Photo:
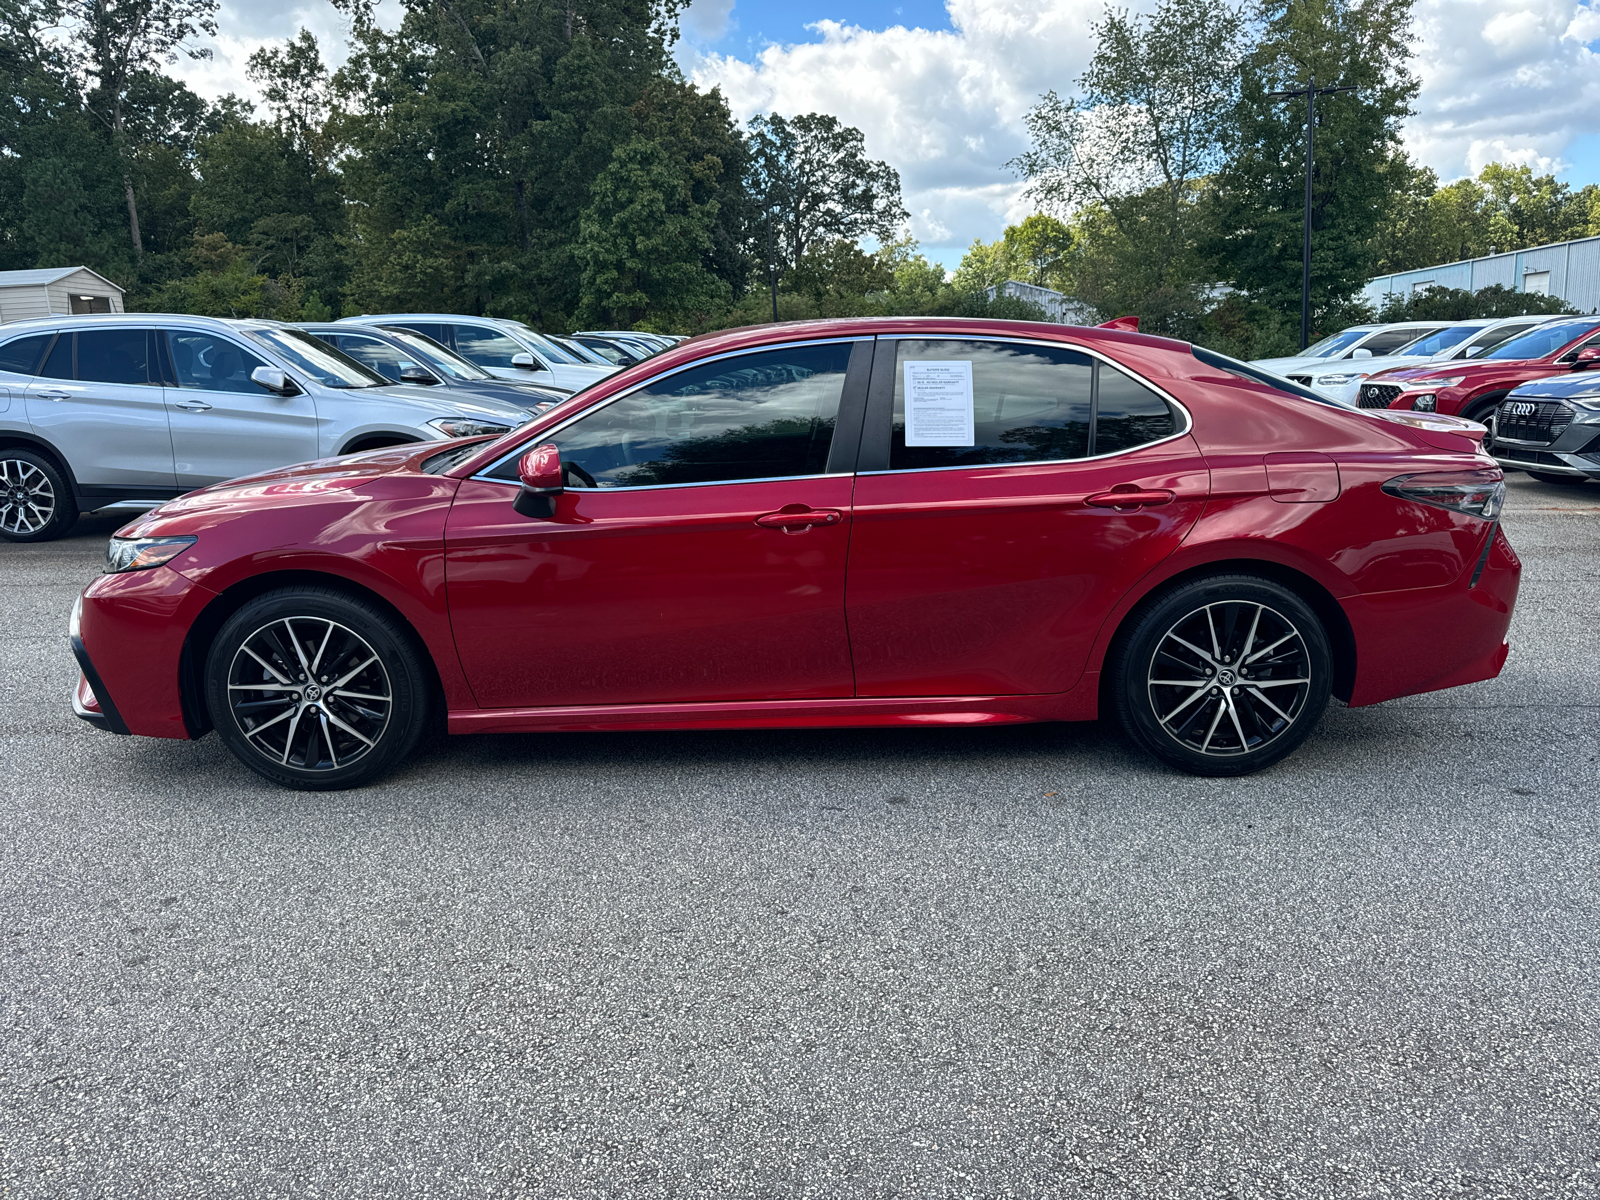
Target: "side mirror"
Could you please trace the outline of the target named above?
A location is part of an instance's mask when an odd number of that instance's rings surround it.
[[[1592,369],[1600,366],[1600,346],[1586,346],[1578,351],[1573,366],[1574,370]]]
[[[437,385],[439,381],[432,373],[420,366],[412,365],[402,369],[400,373],[400,382],[410,384],[429,386]]]
[[[299,388],[290,380],[282,370],[263,366],[254,369],[251,373],[251,381],[271,392],[283,396],[298,394]]]
[[[558,447],[553,444],[545,444],[528,451],[521,458],[517,469],[521,487],[513,508],[521,516],[547,518],[554,515],[556,497],[564,491],[561,461]]]
[[[542,369],[542,365],[535,358],[532,354],[524,352],[514,355],[511,360],[511,366],[518,368],[532,370]]]
[[[1351,359],[1369,359],[1373,357],[1372,351],[1368,349],[1355,349],[1351,355]]]

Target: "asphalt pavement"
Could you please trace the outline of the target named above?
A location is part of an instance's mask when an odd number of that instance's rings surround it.
[[[1572,1197],[1600,1195],[1600,826],[1600,485],[1560,489],[1515,476],[1504,522],[1526,565],[1508,665],[1499,680],[1363,709],[1334,708],[1290,761],[1248,780],[1194,780],[1151,763],[1097,724],[968,731],[826,731],[497,736],[449,739],[379,786],[332,796],[281,791],[236,766],[220,744],[113,738],[73,718],[65,627],[73,596],[97,571],[114,518],[87,518],[71,540],[0,552],[0,1197],[30,1197]]]

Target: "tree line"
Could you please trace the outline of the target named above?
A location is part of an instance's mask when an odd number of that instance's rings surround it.
[[[594,324],[700,331],[779,317],[886,314],[1043,315],[1031,305],[984,291],[1010,278],[1066,291],[1103,318],[1136,312],[1148,328],[1254,356],[1290,347],[1298,314],[1305,102],[1272,97],[1313,77],[1358,88],[1319,100],[1313,197],[1314,304],[1320,328],[1368,316],[1355,296],[1373,274],[1600,231],[1600,193],[1500,163],[1448,186],[1406,156],[1399,131],[1416,94],[1408,0],[1164,0],[1145,17],[1110,8],[1096,27],[1096,51],[1072,98],[1048,92],[1027,116],[1031,147],[1012,164],[1037,211],[992,243],[975,243],[951,278],[909,239],[896,171],[869,155],[860,132],[823,113],[759,117],[740,127],[720,93],[687,83],[670,58],[680,0],[403,0],[397,29],[379,26],[369,0],[333,0],[348,24],[349,59],[334,71],[308,31],[251,55],[247,69],[265,112],[233,96],[209,104],[166,72],[216,26],[216,0],[0,0],[0,68],[11,102],[0,114],[0,268],[86,264],[129,288],[129,307],[300,320],[366,311],[448,310],[520,317],[554,332]],[[1499,298],[1499,307],[1538,304],[1538,298]]]

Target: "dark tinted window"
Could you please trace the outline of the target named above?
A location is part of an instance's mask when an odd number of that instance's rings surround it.
[[[1361,344],[1360,349],[1369,350],[1374,357],[1390,354],[1413,341],[1424,336],[1437,331],[1437,327],[1432,329],[1425,327],[1412,327],[1404,329],[1380,331]]]
[[[53,334],[39,334],[13,340],[0,347],[0,370],[30,375],[34,374],[40,359],[51,340]]]
[[[724,359],[678,373],[604,407],[554,438],[564,462],[584,473],[569,472],[569,486],[587,486],[618,487],[731,481],[818,474],[824,471],[852,346],[843,343],[792,347]]]
[[[153,381],[148,362],[148,335],[144,329],[81,330],[77,335],[77,378],[82,381],[122,384],[147,384]]]
[[[1102,365],[1098,373],[1098,403],[1095,423],[1093,452],[1097,455],[1119,452],[1170,436],[1177,430],[1175,415],[1167,402],[1146,386],[1116,368]]]
[[[438,323],[405,323],[395,322],[395,326],[419,333],[445,346],[449,345],[449,331],[445,325]]]
[[[229,340],[209,334],[174,330],[167,333],[169,350],[179,387],[231,392],[261,393],[265,390],[250,379],[252,371],[267,364]]]
[[[917,339],[898,341],[890,469],[905,469],[1078,459],[1088,454],[1092,369],[1092,359],[1071,349],[992,342]],[[906,364],[964,362],[971,363],[974,444],[970,446],[906,446]]]
[[[74,378],[73,361],[73,350],[74,334],[64,333],[58,337],[45,362],[39,370],[41,376],[49,378],[69,380]]]
[[[462,356],[481,366],[505,369],[513,366],[512,360],[516,355],[531,353],[509,336],[486,327],[463,325],[456,325],[455,330],[455,347]],[[535,355],[535,366],[542,369],[544,365]]]

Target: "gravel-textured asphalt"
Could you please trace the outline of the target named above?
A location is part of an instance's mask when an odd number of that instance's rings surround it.
[[[1361,710],[1333,708],[1297,757],[1249,780],[1198,781],[1152,765],[1098,725],[987,730],[504,736],[449,740],[379,787],[328,796],[275,790],[234,764],[220,745],[111,738],[70,715],[66,615],[117,521],[88,518],[70,541],[0,552],[0,1197],[959,1196],[1535,1197],[1600,1195],[1600,914],[1597,910],[1600,667],[1600,486],[1559,488],[1516,479],[1505,523],[1526,564],[1510,662],[1500,680]]]

